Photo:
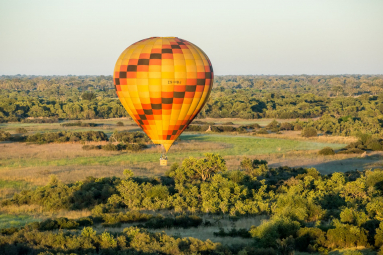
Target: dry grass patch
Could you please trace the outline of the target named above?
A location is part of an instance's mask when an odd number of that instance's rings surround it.
[[[326,143],[332,143],[349,144],[358,140],[358,138],[350,136],[347,137],[343,136],[334,136],[322,135],[315,137],[311,137],[307,138],[301,136],[301,131],[281,131],[280,130],[281,134],[272,133],[268,134],[257,134],[256,136],[268,138],[288,139],[293,140],[308,141]]]

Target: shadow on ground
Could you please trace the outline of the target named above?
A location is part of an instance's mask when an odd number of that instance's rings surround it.
[[[325,174],[329,174],[335,172],[344,172],[356,170],[374,169],[379,168],[383,168],[383,155],[379,154],[374,154],[366,156],[365,158],[359,157],[331,160],[323,162],[314,161],[312,162],[308,162],[303,160],[302,162],[297,162],[286,164],[291,167],[301,167],[308,168],[312,167],[317,169],[320,173]],[[270,164],[271,167],[275,167],[282,166],[284,162]]]

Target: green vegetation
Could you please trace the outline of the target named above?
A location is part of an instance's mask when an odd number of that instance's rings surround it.
[[[207,254],[225,252],[225,254],[275,254],[294,251],[307,252],[328,252],[336,249],[366,247],[377,250],[383,247],[383,215],[381,211],[383,190],[383,170],[353,171],[328,175],[322,175],[313,168],[308,169],[283,167],[269,168],[266,161],[244,158],[241,163],[241,168],[236,171],[227,171],[224,159],[217,154],[208,154],[202,159],[189,158],[180,165],[174,164],[165,176],[150,178],[134,177],[130,170],[124,170],[124,178],[103,178],[97,179],[90,177],[85,181],[68,184],[63,184],[53,176],[46,186],[24,191],[1,203],[3,207],[25,204],[42,206],[45,210],[56,211],[64,209],[91,209],[93,215],[76,219],[59,218],[30,223],[20,228],[11,227],[1,230],[0,241],[0,249],[10,249],[19,252],[21,248],[28,251],[37,250],[41,252],[85,254],[91,252],[95,254],[129,254],[134,251],[141,251],[150,253],[183,254],[198,252]],[[187,228],[197,228],[202,229],[218,223],[202,219],[207,215],[230,218],[232,222],[258,215],[268,215],[268,219],[263,221],[260,225],[238,229],[234,227],[227,231],[220,227],[218,232],[214,232],[214,236],[221,237],[251,238],[253,241],[241,246],[216,243],[190,238],[171,237],[163,233],[154,233],[154,229]],[[119,228],[125,223],[134,224],[121,232],[105,231],[99,235],[96,229],[99,224],[110,229]],[[151,211],[157,213],[144,213],[139,210]]]
[[[326,147],[322,149],[317,153],[320,155],[334,155],[335,153],[335,151],[330,147]]]
[[[98,150],[102,149],[108,151],[119,151],[123,150],[134,151],[140,151],[148,147],[144,144],[123,144],[121,143],[116,145],[109,143],[110,144],[102,145],[85,145],[81,148],[84,150]]]
[[[98,125],[94,123],[84,123],[80,121],[76,122],[72,122],[60,124],[62,125],[60,126],[67,127],[77,126],[82,127],[95,127]]]
[[[278,118],[282,119],[323,117],[307,125],[314,126],[317,130],[335,134],[348,135],[353,135],[357,132],[376,134],[381,134],[383,119],[383,77],[379,75],[339,75],[337,76],[219,76],[215,77],[211,98],[201,112],[198,117],[258,119],[256,118]],[[111,76],[61,76],[57,77],[13,76],[1,76],[0,81],[0,122],[15,121],[48,123],[55,122],[59,119],[83,119],[127,117],[128,115],[117,98]],[[280,127],[284,130],[290,127]]]
[[[253,155],[276,154],[281,154],[295,150],[313,150],[322,149],[323,147],[330,146],[335,149],[339,149],[345,146],[344,144],[332,144],[316,142],[269,138],[263,138],[248,136],[207,135],[181,135],[182,141],[201,142],[213,142],[219,144],[225,145],[222,149],[208,148],[198,148],[198,150],[188,151],[176,151],[168,155],[168,158],[174,162],[179,162],[178,158],[197,157],[202,157],[207,150],[215,153],[219,153],[223,156]],[[158,162],[158,152],[152,151],[140,154],[133,153],[129,154],[114,155],[113,157],[108,156],[67,158],[57,159],[43,159],[27,158],[29,159],[18,158],[4,159],[0,164],[0,168],[31,167],[55,166],[96,165],[110,166],[122,164],[120,162],[130,162],[134,163],[141,162]]]
[[[0,229],[13,228],[24,226],[25,224],[36,221],[39,219],[34,219],[34,218],[28,215],[14,215],[4,214],[0,214]],[[3,232],[0,233],[3,234]]]
[[[1,200],[0,238],[0,254],[249,254],[338,253],[360,255],[362,251],[346,250],[366,248],[372,253],[383,254],[383,169],[356,171],[354,166],[348,171],[341,169],[324,176],[313,168],[270,167],[285,164],[291,154],[297,161],[313,158],[323,160],[312,165],[337,161],[340,165],[353,157],[345,154],[383,151],[383,75],[304,76],[216,76],[211,98],[187,131],[202,133],[186,133],[175,143],[174,150],[168,156],[171,167],[157,169],[152,162],[158,161],[159,151],[151,143],[147,136],[130,125],[131,120],[96,120],[129,116],[116,97],[111,77],[97,76],[65,76],[46,77],[24,76],[0,76],[0,124],[0,141],[11,141],[0,144],[6,153],[1,155],[0,169],[8,179],[0,181]],[[249,119],[245,120],[202,120],[206,117]],[[47,179],[51,173],[72,177],[61,181],[53,174],[47,184]],[[360,139],[335,137],[331,135],[355,136]],[[329,143],[337,139],[350,145]],[[85,178],[82,171],[98,177]],[[262,155],[262,160],[253,159],[255,155]],[[317,154],[333,156],[317,158]],[[119,175],[125,167],[133,170],[125,170],[123,175]],[[136,177],[132,171],[145,175]],[[298,162],[298,166],[311,164]],[[305,154],[304,150],[316,150]]]
[[[302,136],[305,137],[315,137],[317,136],[317,132],[315,128],[311,127],[307,127],[303,129],[301,133]]]
[[[100,131],[77,132],[67,132],[63,131],[61,132],[57,132],[39,133],[27,136],[25,140],[27,142],[32,143],[36,143],[40,144],[58,142],[58,143],[63,142],[76,142],[80,141],[84,142],[89,141],[107,141],[108,139],[107,135],[104,132]]]

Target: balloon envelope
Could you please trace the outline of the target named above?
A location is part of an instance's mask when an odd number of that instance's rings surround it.
[[[213,79],[213,69],[210,61],[206,54],[195,45],[185,40],[175,37],[152,37],[135,43],[124,50],[117,61],[114,71],[114,83],[119,98],[124,107],[133,119],[151,139],[156,144],[162,144],[168,152],[172,144],[187,127],[200,111],[206,102],[212,89]]]

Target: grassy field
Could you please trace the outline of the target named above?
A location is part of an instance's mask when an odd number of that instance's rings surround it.
[[[1,143],[0,150],[7,153],[0,153],[0,179],[11,181],[24,181],[38,185],[45,184],[50,174],[55,174],[64,181],[76,181],[90,175],[97,177],[115,175],[120,176],[124,169],[130,168],[138,175],[156,175],[163,174],[169,167],[159,167],[158,162],[161,147],[154,145],[144,151],[137,153],[98,151],[82,151],[82,144],[78,143],[50,144],[41,145],[21,143]],[[286,139],[268,138],[236,135],[192,134],[185,134],[181,136],[181,141],[176,143],[168,153],[169,163],[179,162],[188,157],[201,157],[208,152],[218,153],[229,160],[234,157],[240,158],[244,156],[281,157],[287,153],[317,150],[327,146],[337,149],[341,148],[345,144],[332,144],[307,141],[299,141]],[[228,164],[230,170],[239,168],[239,160]]]
[[[0,143],[0,196],[3,198],[11,196],[14,192],[37,185],[43,185],[47,183],[50,175],[55,174],[61,180],[65,182],[72,182],[84,179],[88,176],[100,177],[111,176],[121,176],[124,169],[131,169],[137,176],[155,176],[163,174],[169,168],[172,163],[181,163],[183,159],[190,157],[202,157],[206,152],[218,153],[224,157],[230,170],[238,169],[243,156],[267,160],[272,167],[284,165],[298,167],[308,167],[315,166],[322,172],[326,173],[336,170],[332,166],[332,161],[336,167],[345,166],[343,170],[348,170],[347,165],[356,165],[356,162],[352,161],[355,155],[318,156],[317,151],[324,147],[329,146],[336,150],[343,147],[355,138],[317,136],[316,138],[302,138],[295,130],[278,135],[255,136],[239,134],[185,133],[181,135],[181,140],[176,142],[171,148],[168,154],[169,163],[168,167],[160,167],[158,162],[161,151],[160,146],[150,144],[149,148],[137,153],[99,150],[86,151],[82,149],[83,144],[79,143],[44,144],[44,145],[4,142]],[[26,128],[29,134],[40,132],[46,132],[66,130],[75,131],[100,130],[110,135],[115,131],[129,130],[134,131],[140,130],[130,119],[98,119],[85,121],[99,124],[95,127],[62,127],[60,123],[47,123],[43,124],[27,123],[0,123],[0,128],[14,134],[17,128],[22,127]],[[209,119],[204,122],[244,124],[258,123],[264,125],[273,120]],[[368,159],[358,160],[358,168],[364,168],[372,162]],[[379,155],[373,159],[378,167],[381,159]],[[120,120],[125,124],[121,127],[116,125]]]
[[[16,215],[4,214],[0,214],[0,229],[12,227],[18,227],[23,226],[28,223],[35,221],[39,221],[39,220],[31,216],[27,215]]]

